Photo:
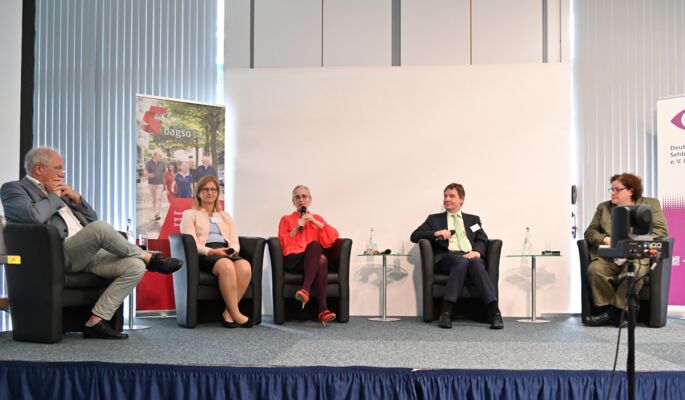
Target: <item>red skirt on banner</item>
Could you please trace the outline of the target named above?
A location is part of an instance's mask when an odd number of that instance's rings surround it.
[[[175,310],[175,305],[173,287],[173,276],[152,272],[146,272],[143,278],[137,287],[136,307],[138,311],[158,311]],[[191,207],[194,199],[180,198],[173,198],[161,229],[160,234],[158,239],[148,239],[148,250],[160,251],[164,256],[170,256],[169,239],[168,241],[169,234],[180,233],[180,223],[183,211]]]

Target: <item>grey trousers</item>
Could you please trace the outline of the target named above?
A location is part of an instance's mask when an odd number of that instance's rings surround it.
[[[130,243],[110,225],[102,221],[96,221],[86,226],[80,231],[64,241],[64,250],[70,258],[72,271],[86,271],[107,279],[114,279],[98,300],[92,310],[93,314],[106,320],[110,320],[123,301],[133,290],[142,278],[146,269],[144,261],[145,251]]]

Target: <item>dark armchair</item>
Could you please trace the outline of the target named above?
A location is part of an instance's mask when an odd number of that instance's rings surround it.
[[[644,322],[651,327],[663,327],[666,323],[671,271],[671,256],[674,242],[674,238],[668,238],[670,243],[668,257],[662,259],[661,264],[651,272],[648,276],[644,278],[644,284],[638,296],[640,304],[638,319],[639,322]],[[587,276],[587,272],[591,259],[589,244],[586,240],[578,240],[577,243],[579,252],[581,287],[581,294],[582,308],[581,312],[582,322],[586,323],[588,317],[592,316],[594,305],[591,288]]]
[[[278,238],[273,237],[268,239],[268,244],[272,268],[274,321],[275,324],[283,324],[286,319],[316,319],[316,311],[314,307],[307,307],[304,311],[294,297],[295,292],[300,289],[303,282],[303,274],[287,272],[284,268],[284,259],[281,245]],[[340,238],[334,244],[330,250],[328,282],[327,293],[329,307],[332,312],[336,313],[336,322],[347,323],[349,319],[349,271],[352,240],[347,238]],[[321,295],[312,292],[313,296]]]
[[[434,263],[433,250],[430,241],[425,238],[418,241],[421,262],[423,297],[423,321],[429,323],[436,319],[443,299],[445,295],[448,275],[434,271]],[[470,315],[485,315],[484,306],[480,300],[480,295],[475,287],[467,280],[454,310],[456,314],[463,310]],[[488,241],[487,251],[483,256],[487,270],[496,288],[498,289],[500,254],[501,256],[502,241],[498,239]],[[473,307],[479,308],[474,312]]]
[[[221,320],[221,312],[226,308],[218,286],[218,278],[211,274],[199,270],[197,247],[193,236],[186,234],[174,234],[169,236],[171,256],[183,261],[183,267],[173,274],[173,281],[177,320],[178,325],[189,328],[195,328],[198,322],[212,322]],[[244,296],[239,304],[240,312],[251,318],[255,324],[261,324],[262,292],[262,270],[265,242],[265,238],[247,237],[240,236],[239,240],[240,248],[240,256],[246,259],[252,267],[252,279]]]
[[[111,281],[87,272],[65,272],[64,265],[63,245],[57,229],[53,226],[41,224],[22,224],[8,223],[5,232],[5,241],[8,253],[21,256],[21,265],[7,265],[6,271],[14,339],[20,341],[47,343],[60,342],[64,332],[82,331],[84,324],[90,316],[92,308]],[[123,327],[123,308],[120,306],[109,323],[115,331],[121,331]]]

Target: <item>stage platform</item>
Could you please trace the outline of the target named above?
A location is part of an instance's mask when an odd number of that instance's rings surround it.
[[[396,322],[376,322],[355,316],[346,324],[333,323],[324,329],[316,322],[291,322],[275,326],[267,315],[263,323],[250,329],[226,329],[217,324],[202,324],[192,330],[177,326],[174,318],[147,318],[138,322],[153,325],[151,329],[131,332],[127,341],[84,340],[77,334],[67,334],[61,343],[51,345],[14,342],[9,331],[0,333],[0,397],[39,390],[37,385],[51,385],[67,392],[41,392],[56,398],[73,394],[105,393],[111,389],[127,398],[183,397],[190,394],[188,386],[198,385],[199,394],[212,394],[212,398],[230,398],[229,394],[254,398],[269,393],[271,398],[433,398],[452,398],[451,394],[489,398],[565,398],[606,398],[619,329],[611,327],[592,328],[583,326],[578,317],[554,318],[547,324],[525,324],[506,317],[504,331],[489,330],[487,324],[458,320],[451,330],[439,329],[436,323],[426,324],[417,317],[405,317]],[[636,331],[636,366],[640,398],[685,398],[685,320],[669,319],[665,327],[657,329],[639,326]],[[612,392],[625,393],[627,386],[625,372],[627,332],[624,328],[621,337],[618,370]],[[318,390],[295,390],[292,385],[314,385]],[[174,375],[179,387],[161,385]],[[139,386],[134,392],[127,392],[125,382]],[[17,382],[33,383],[22,390]],[[83,373],[90,378],[85,383],[82,378]]]

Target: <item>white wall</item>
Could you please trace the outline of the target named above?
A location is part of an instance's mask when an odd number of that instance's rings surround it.
[[[252,44],[255,68],[334,66],[389,66],[391,62],[392,40],[392,0],[301,0],[293,2],[274,0],[262,0],[255,2],[254,17],[254,42],[250,38],[249,0],[226,0],[225,50],[227,68],[249,68],[249,51]],[[538,63],[543,61],[543,33],[547,33],[548,62],[567,62],[569,51],[569,28],[570,0],[547,0],[546,32],[543,25],[544,15],[541,0],[403,0],[400,4],[400,49],[401,65],[455,65],[501,63]]]
[[[0,183],[18,179],[19,173],[20,103],[21,61],[22,0],[4,0],[0,4],[0,50],[3,60],[0,64],[0,107],[0,120],[3,124],[1,133],[2,143],[0,147],[0,162],[2,166],[0,170]],[[2,207],[0,203],[0,213],[2,213]]]
[[[271,69],[227,71],[225,79],[228,135],[234,135],[236,170],[235,216],[241,235],[275,236],[280,216],[293,211],[289,193],[296,184],[308,184],[313,193],[313,210],[322,215],[345,236],[354,239],[353,254],[361,254],[371,226],[375,226],[379,247],[398,250],[402,242],[411,255],[408,259],[391,260],[394,267],[388,289],[388,312],[393,315],[420,315],[421,284],[417,250],[409,241],[409,234],[431,213],[441,211],[442,189],[451,181],[464,183],[467,193],[464,211],[481,215],[486,233],[504,241],[500,287],[502,312],[509,316],[524,316],[529,312],[530,268],[522,260],[503,257],[520,251],[526,225],[532,226],[534,249],[540,251],[546,239],[565,256],[538,261],[538,312],[568,312],[578,308],[570,293],[579,293],[574,287],[575,268],[569,222],[570,152],[570,73],[568,64],[549,64],[446,67]],[[379,261],[353,255],[351,270],[351,314],[372,315],[379,313]],[[266,263],[264,277],[266,313],[271,313],[270,265]]]

